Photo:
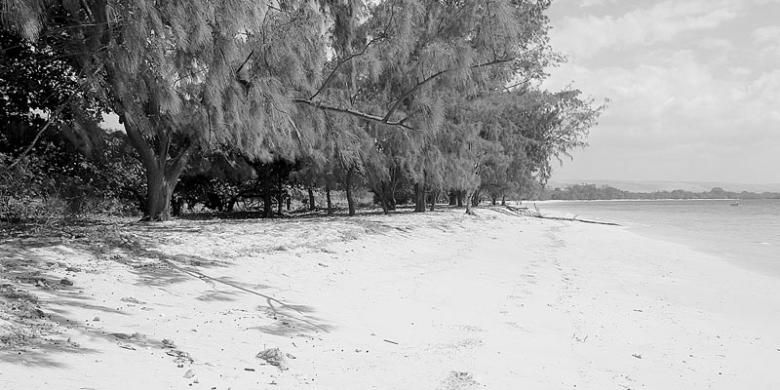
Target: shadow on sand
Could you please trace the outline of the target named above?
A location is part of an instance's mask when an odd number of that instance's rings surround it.
[[[96,299],[84,295],[82,286],[75,286],[68,276],[83,272],[102,272],[98,270],[81,270],[106,260],[121,264],[124,270],[135,276],[135,285],[151,288],[163,288],[194,279],[210,285],[211,289],[192,299],[205,302],[213,301],[230,302],[239,294],[251,294],[262,299],[265,303],[256,309],[274,320],[271,325],[256,327],[262,332],[275,335],[330,331],[332,327],[312,315],[314,311],[311,307],[289,304],[256,290],[271,288],[261,284],[245,284],[228,278],[208,276],[209,270],[232,265],[228,262],[196,256],[170,255],[155,248],[171,233],[197,234],[201,228],[196,224],[189,223],[171,226],[133,223],[117,224],[97,223],[93,225],[75,225],[63,233],[49,234],[19,234],[12,237],[0,237],[0,363],[34,366],[65,367],[65,359],[57,358],[58,354],[92,354],[101,352],[84,347],[64,336],[64,331],[75,332],[87,338],[105,340],[127,349],[146,348],[170,350],[170,345],[138,333],[129,334],[114,330],[91,326],[81,318],[74,318],[68,307],[121,315],[130,315],[124,311],[96,303]],[[89,262],[78,265],[68,264],[68,256],[77,254],[90,256]],[[47,297],[40,300],[38,295]]]

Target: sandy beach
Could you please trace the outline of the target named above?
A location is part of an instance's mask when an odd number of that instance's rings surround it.
[[[436,213],[280,220],[178,221],[154,225],[138,224],[105,225],[97,232],[47,239],[36,237],[6,239],[0,246],[0,389],[432,389],[780,389],[780,280],[677,244],[646,238],[620,227],[521,217],[503,209],[477,209],[477,218],[447,208]]]

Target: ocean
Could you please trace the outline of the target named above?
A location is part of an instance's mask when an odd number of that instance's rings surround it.
[[[617,223],[641,234],[687,245],[698,250],[718,255],[741,266],[780,277],[780,200],[740,200],[738,206],[733,206],[734,200],[667,200],[663,201],[583,201],[537,202],[537,206],[543,215],[571,217]],[[523,202],[532,209],[534,202]]]

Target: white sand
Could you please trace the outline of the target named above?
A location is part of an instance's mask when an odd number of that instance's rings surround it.
[[[157,227],[126,228],[121,236],[131,241],[155,236],[164,241],[143,254],[119,248],[98,256],[63,245],[28,248],[14,256],[49,260],[81,268],[81,272],[65,272],[61,264],[48,274],[73,279],[74,287],[52,291],[27,287],[43,301],[41,307],[63,333],[24,349],[0,352],[0,389],[483,389],[780,389],[780,280],[750,271],[682,246],[641,237],[621,228],[508,216],[496,211],[479,210],[479,218],[465,217],[458,211],[386,217],[370,216],[309,221],[176,222]],[[287,354],[285,370],[263,364],[255,355],[270,347]],[[285,303],[269,300],[258,294],[271,296]]]

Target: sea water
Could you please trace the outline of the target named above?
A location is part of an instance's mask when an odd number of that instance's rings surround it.
[[[543,215],[561,216],[618,223],[641,234],[685,244],[696,249],[716,254],[747,268],[780,276],[780,200],[742,200],[738,202],[729,200],[666,200],[662,201],[582,201],[540,202],[535,204]],[[533,209],[533,201],[523,203]]]

